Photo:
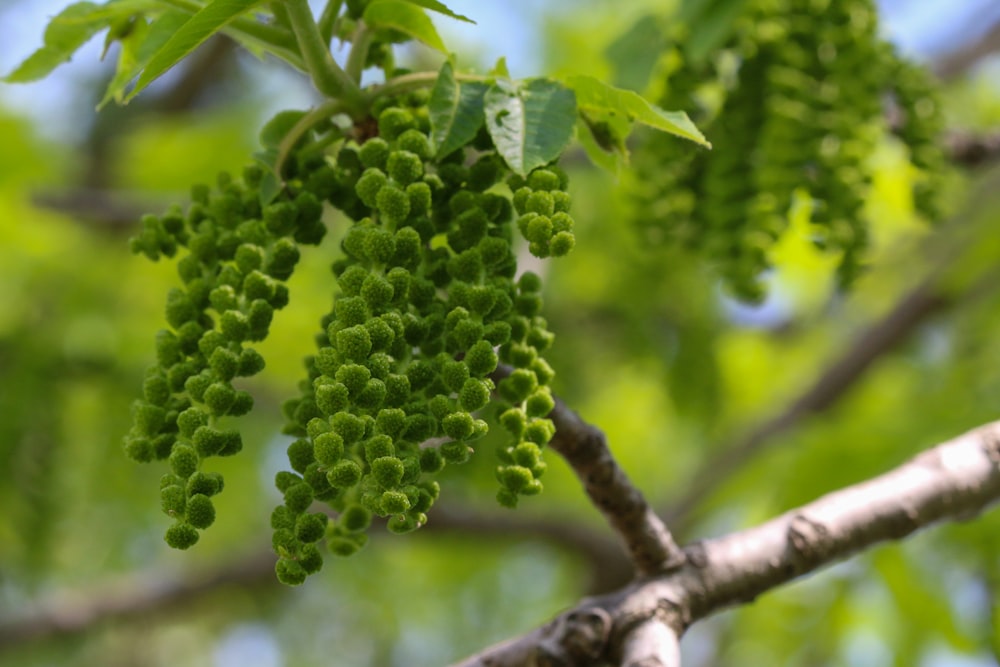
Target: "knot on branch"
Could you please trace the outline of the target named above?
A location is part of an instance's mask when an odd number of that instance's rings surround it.
[[[799,558],[795,559],[803,564],[821,561],[828,549],[829,532],[825,526],[809,518],[803,514],[798,514],[791,520],[788,530],[788,538],[790,546]]]
[[[577,610],[558,618],[549,628],[545,638],[540,642],[536,650],[535,664],[539,667],[582,667],[593,664],[606,650],[613,623],[610,615],[605,610],[597,608]]]

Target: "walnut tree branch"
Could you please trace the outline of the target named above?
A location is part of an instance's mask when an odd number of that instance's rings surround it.
[[[489,648],[457,664],[461,667],[515,667],[554,664],[564,667],[621,664],[637,627],[663,637],[657,623],[680,634],[694,622],[730,607],[749,602],[761,594],[884,541],[898,540],[938,521],[970,519],[1000,499],[1000,422],[994,422],[926,451],[886,474],[832,493],[756,527],[691,545],[685,549],[686,565],[657,577],[641,579],[618,591],[586,600],[538,629]]]

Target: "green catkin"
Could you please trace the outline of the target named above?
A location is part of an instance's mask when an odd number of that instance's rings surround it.
[[[669,138],[654,135],[635,153],[636,179],[630,186],[637,204],[633,219],[644,240],[652,244],[675,243],[700,253],[711,263],[728,291],[739,299],[755,303],[766,296],[762,276],[771,266],[770,250],[786,230],[789,211],[798,192],[811,206],[812,238],[817,247],[839,254],[838,279],[847,288],[863,271],[869,233],[862,206],[871,183],[869,157],[885,130],[883,104],[893,97],[904,121],[892,129],[911,150],[911,162],[925,173],[912,192],[917,210],[932,220],[941,213],[938,190],[944,165],[936,140],[941,128],[940,108],[922,70],[899,60],[879,37],[876,11],[872,0],[749,0],[735,21],[733,34],[720,50],[725,57],[695,61],[683,52],[685,44],[682,34],[675,40],[679,47],[665,56],[666,74],[660,106],[685,110],[714,143],[713,151],[693,152]],[[572,243],[555,231],[547,247],[554,256]],[[725,90],[721,104],[714,108],[701,93],[713,86]],[[545,202],[527,204],[529,195],[515,193],[515,202],[542,215]],[[535,222],[533,233],[541,237],[544,224]],[[553,200],[553,209],[560,210],[564,204]]]
[[[361,548],[372,516],[387,517],[390,531],[405,534],[422,526],[438,492],[432,477],[446,466],[466,462],[488,426],[474,414],[486,407],[496,386],[490,378],[501,360],[514,366],[520,410],[548,414],[552,371],[539,356],[553,339],[539,316],[541,280],[529,272],[517,282],[511,231],[526,208],[553,216],[548,227],[536,225],[525,237],[532,252],[541,257],[566,254],[574,244],[566,181],[555,169],[541,168],[528,176],[519,202],[485,190],[511,173],[489,144],[460,150],[438,163],[432,157],[425,113],[399,103],[385,106],[376,119],[380,134],[357,147],[351,142],[340,148],[333,178],[358,199],[349,214],[355,222],[340,243],[345,256],[333,265],[338,290],[331,313],[323,319],[323,334],[301,397],[289,405],[286,432],[299,438],[288,451],[293,471],[314,470],[331,491],[324,496],[315,488],[307,500],[323,499],[340,517],[327,528],[326,546],[336,555],[351,555]],[[515,432],[501,451],[500,501],[513,507],[520,495],[540,492],[541,450],[554,433],[550,427]],[[303,577],[297,568],[307,541],[284,520],[275,524],[280,579],[294,585]],[[302,516],[307,507],[299,487],[310,483],[308,473],[302,482],[277,481],[286,499],[279,516]],[[513,461],[508,451],[522,451],[528,445],[537,453],[528,466]],[[478,157],[472,170],[461,164],[467,150]],[[521,335],[515,352],[507,344],[515,328]],[[447,441],[434,445],[426,442],[434,437]]]
[[[133,411],[133,425],[123,444],[127,455],[137,461],[167,459],[178,484],[169,486],[160,494],[164,511],[180,521],[169,528],[164,538],[171,547],[186,549],[198,541],[198,532],[215,522],[215,508],[210,498],[223,489],[222,475],[201,470],[207,458],[237,454],[243,447],[238,432],[217,429],[214,422],[221,417],[245,415],[253,406],[253,396],[232,386],[235,378],[255,375],[265,367],[264,358],[246,343],[266,339],[275,310],[287,304],[288,292],[282,282],[290,276],[299,257],[298,243],[317,244],[326,231],[321,219],[322,205],[312,193],[288,188],[262,209],[259,203],[260,172],[254,167],[246,169],[244,182],[223,175],[216,190],[203,186],[192,189],[193,202],[186,215],[174,208],[164,217],[144,216],[139,234],[130,241],[131,249],[154,260],[180,252],[178,271],[184,286],[169,290],[164,314],[169,327],[156,334],[157,365],[150,369],[143,385],[144,402],[138,402]],[[299,180],[308,180],[310,174],[304,172]]]

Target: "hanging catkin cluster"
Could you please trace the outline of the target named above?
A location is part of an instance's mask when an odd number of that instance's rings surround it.
[[[861,271],[869,234],[862,210],[871,178],[867,161],[885,128],[885,100],[893,98],[902,120],[894,130],[910,148],[913,164],[928,173],[913,192],[919,213],[934,220],[940,212],[936,187],[942,162],[935,140],[940,128],[940,111],[925,73],[901,61],[878,36],[877,15],[871,0],[750,0],[736,23],[733,34],[715,58],[689,58],[682,48],[671,55],[661,107],[688,109],[716,147],[710,152],[689,153],[657,136],[637,151],[636,222],[651,241],[677,242],[702,253],[714,264],[732,294],[752,302],[765,296],[760,276],[770,266],[769,250],[784,231],[795,191],[801,191],[811,199],[815,245],[841,254],[839,274],[842,285],[850,284]],[[713,85],[724,89],[720,109],[709,109],[704,92]]]
[[[288,162],[284,189],[272,203],[260,206],[261,171],[248,169],[241,184],[223,176],[216,192],[197,187],[187,214],[175,209],[161,218],[147,216],[132,249],[154,259],[188,249],[178,265],[184,285],[168,294],[167,328],[157,336],[158,365],[149,371],[125,448],[134,460],[168,459],[170,470],[160,483],[163,511],[176,520],[165,536],[171,546],[187,549],[216,517],[211,497],[223,489],[221,475],[201,469],[210,456],[235,454],[243,446],[238,432],[219,428],[218,418],[245,414],[253,406],[249,393],[233,388],[232,379],[254,374],[265,366],[260,354],[245,344],[265,339],[274,311],[288,303],[287,281],[299,257],[298,244],[317,244],[324,238],[323,203],[330,204],[354,221],[340,242],[343,256],[333,264],[336,293],[332,311],[323,318],[316,353],[307,357],[300,397],[286,402],[287,432],[297,438],[287,449],[291,470],[279,473],[275,481],[285,500],[271,515],[279,580],[294,585],[322,567],[321,540],[337,555],[349,555],[362,547],[373,516],[387,517],[390,531],[403,534],[423,525],[440,489],[432,477],[447,465],[464,463],[488,428],[481,414],[496,391],[502,399],[497,419],[510,437],[499,453],[497,501],[513,508],[521,496],[541,492],[542,450],[553,436],[551,381],[554,372],[541,355],[554,341],[541,314],[541,281],[534,273],[517,274],[515,227],[536,257],[564,256],[574,245],[565,173],[555,167],[535,169],[525,179],[511,173],[484,130],[469,144],[447,155],[433,155],[425,93],[411,93],[402,100],[383,101],[366,138],[335,141],[314,135]],[[337,515],[311,510],[315,500],[326,503]],[[500,362],[507,366],[503,380],[495,381]]]

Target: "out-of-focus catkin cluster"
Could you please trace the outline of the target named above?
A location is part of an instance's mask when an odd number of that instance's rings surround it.
[[[817,246],[840,254],[839,277],[842,285],[849,285],[862,269],[870,232],[862,210],[871,179],[868,159],[884,132],[894,131],[909,148],[912,163],[924,172],[914,189],[915,208],[932,222],[941,215],[938,186],[944,162],[936,141],[942,128],[940,108],[926,73],[900,59],[878,35],[877,14],[871,0],[749,0],[728,39],[711,57],[690,57],[684,47],[684,27],[677,28],[679,46],[669,56],[661,107],[686,109],[714,144],[714,150],[694,153],[655,135],[636,150],[634,189],[637,201],[634,219],[648,241],[679,243],[704,255],[717,270],[728,290],[739,298],[754,302],[765,296],[760,274],[770,267],[769,250],[785,230],[795,191],[802,191],[812,202],[813,239]],[[895,113],[886,114],[887,103]]]

